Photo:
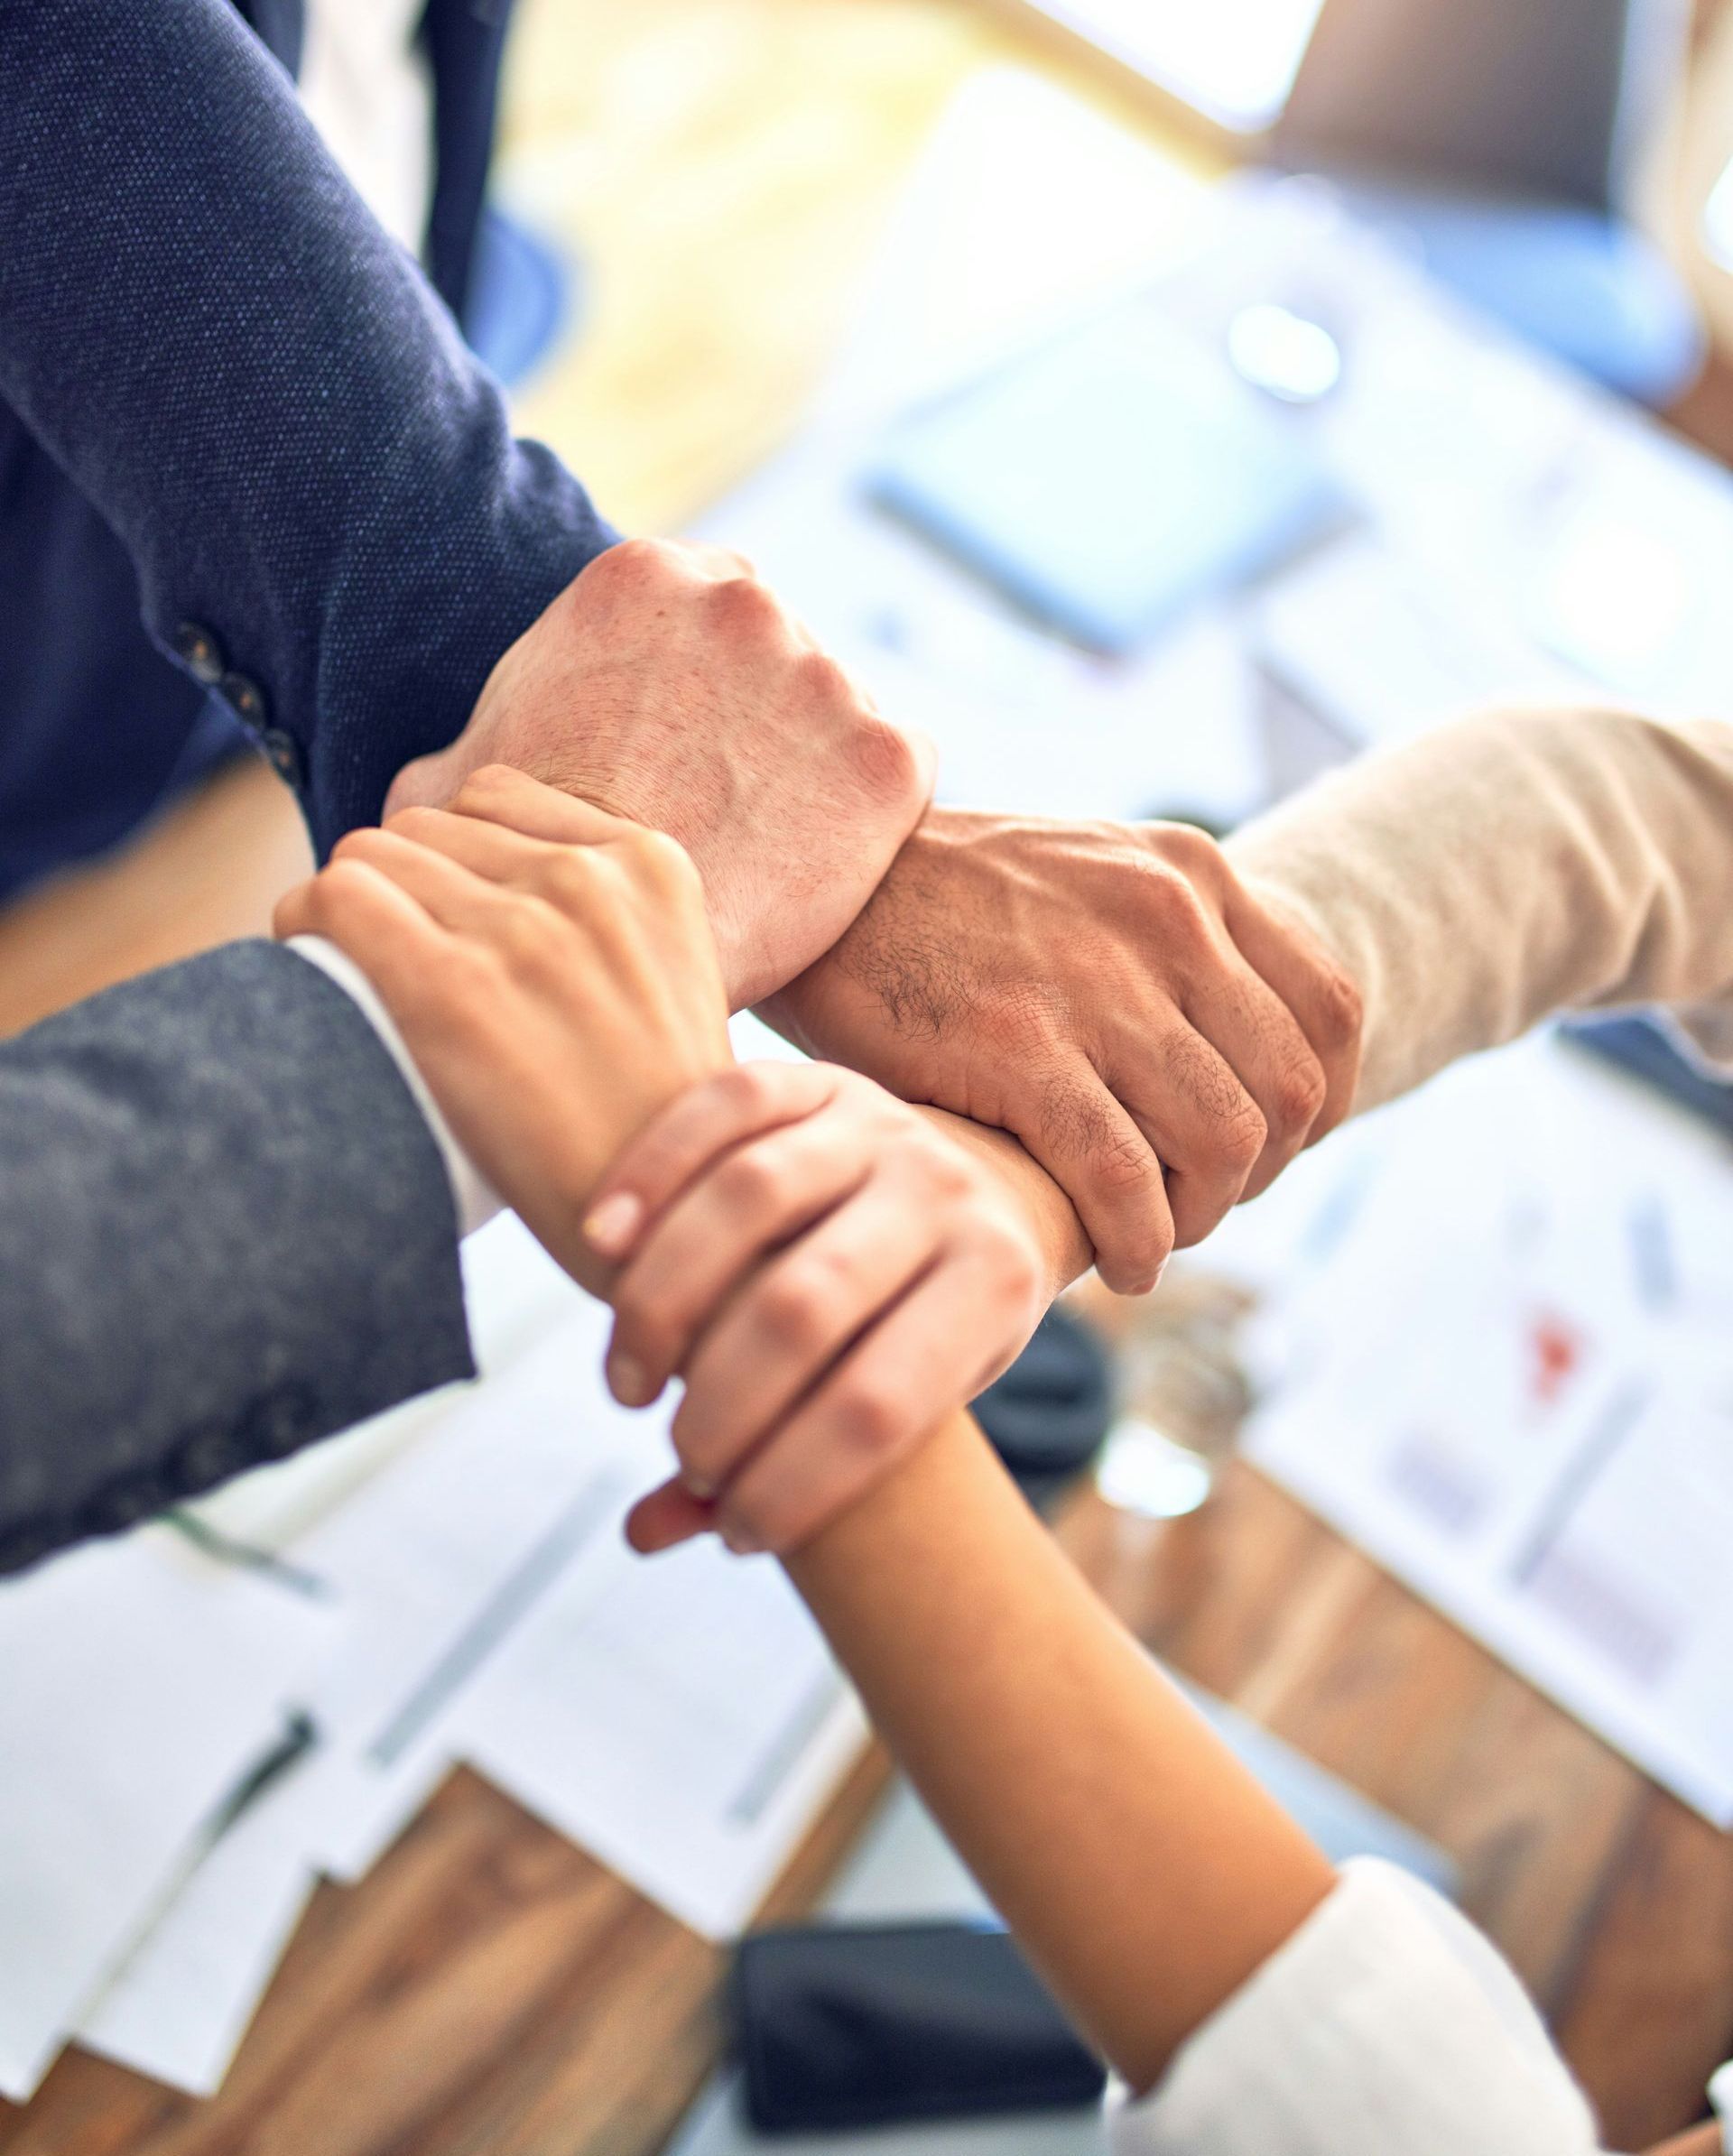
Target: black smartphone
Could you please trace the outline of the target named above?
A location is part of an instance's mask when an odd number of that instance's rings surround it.
[[[748,2120],[762,2134],[792,2133],[1057,2109],[1098,2103],[1105,2087],[1105,2070],[1070,2029],[1060,2008],[1003,1930],[954,1922],[887,1925],[822,1924],[751,1934],[737,1948],[731,2002]]]

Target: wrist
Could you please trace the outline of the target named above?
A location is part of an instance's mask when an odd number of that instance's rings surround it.
[[[1089,1270],[1094,1262],[1094,1251],[1070,1198],[1013,1135],[941,1109],[922,1106],[915,1111],[938,1127],[987,1167],[1007,1195],[1034,1240],[1043,1260],[1048,1301],[1052,1300]]]

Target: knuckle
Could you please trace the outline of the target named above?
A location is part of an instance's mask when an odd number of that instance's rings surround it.
[[[1162,825],[1156,834],[1161,856],[1182,874],[1212,888],[1228,876],[1228,860],[1217,840],[1197,825],[1175,822]]]
[[[1111,1235],[1097,1245],[1097,1268],[1107,1285],[1117,1292],[1133,1292],[1149,1286],[1167,1263],[1176,1245],[1178,1233],[1165,1208],[1160,1213],[1147,1213],[1132,1222],[1117,1225]]]
[[[595,559],[583,574],[598,580],[631,584],[662,578],[672,566],[672,551],[663,541],[644,537],[631,537],[619,541]]]
[[[380,833],[376,827],[360,826],[342,834],[332,847],[327,865],[316,881],[321,883],[330,876],[334,869],[367,858],[375,849]]]
[[[839,1442],[853,1452],[878,1457],[894,1448],[902,1434],[902,1417],[897,1402],[882,1383],[861,1378],[846,1383],[836,1396],[831,1417]]]
[[[456,1007],[478,1013],[487,1011],[499,1000],[506,984],[506,968],[500,954],[493,948],[465,938],[458,939],[445,953],[439,972],[446,1000]]]
[[[484,815],[501,809],[522,795],[528,782],[524,773],[497,762],[482,764],[466,775],[454,795],[451,805],[459,810]]]
[[[745,1151],[724,1163],[718,1175],[718,1193],[725,1208],[733,1216],[755,1218],[774,1210],[782,1196],[782,1176],[774,1163],[760,1148]]]
[[[1217,1150],[1224,1164],[1236,1172],[1249,1170],[1264,1150],[1270,1134],[1265,1115],[1249,1097],[1242,1095],[1239,1102],[1228,1108],[1217,1118],[1213,1134]]]
[[[349,848],[345,839],[334,852],[329,864],[312,881],[307,890],[309,911],[315,921],[337,921],[346,917],[366,891],[366,879],[360,864],[360,848]]]
[[[1052,1061],[1064,1037],[1062,1015],[1052,993],[1040,985],[1027,985],[997,995],[978,1011],[978,1030],[996,1058],[1015,1071],[1037,1070]],[[1052,1081],[1056,1091],[1061,1081]]]
[[[538,860],[534,880],[539,894],[563,914],[579,913],[594,902],[598,884],[598,866],[588,849],[575,847],[551,847]]]
[[[1104,1130],[1097,1132],[1089,1147],[1090,1172],[1098,1189],[1112,1198],[1136,1198],[1162,1180],[1160,1164],[1147,1142],[1135,1130]]]
[[[825,1296],[820,1282],[811,1272],[789,1272],[766,1283],[759,1294],[757,1313],[759,1327],[774,1342],[784,1348],[801,1349],[813,1343],[823,1330]]]
[[[1270,1123],[1273,1133],[1280,1136],[1309,1129],[1324,1105],[1328,1088],[1323,1069],[1314,1057],[1308,1055],[1291,1063],[1279,1074],[1273,1090]]]
[[[1320,997],[1320,1024],[1328,1048],[1339,1050],[1350,1049],[1360,1041],[1364,1023],[1364,997],[1358,985],[1345,970],[1333,965],[1328,973]]]
[[[641,826],[621,841],[635,871],[649,889],[672,899],[701,898],[701,884],[697,868],[683,847],[665,831]]]
[[[383,828],[393,836],[404,838],[420,844],[427,844],[441,829],[445,812],[428,804],[415,804],[399,810],[388,819]],[[348,838],[360,838],[364,834],[350,833]]]
[[[715,1081],[718,1095],[727,1104],[751,1118],[774,1108],[783,1096],[777,1072],[785,1067],[768,1062],[735,1065]]]
[[[774,625],[781,625],[784,618],[782,607],[768,586],[748,573],[726,578],[710,587],[709,604],[727,628],[755,636]]]
[[[1034,1315],[1042,1297],[1044,1281],[1039,1256],[1032,1239],[1019,1227],[1004,1219],[980,1218],[976,1222],[973,1242],[981,1276],[996,1311],[1020,1323]]]
[[[1152,865],[1145,893],[1157,934],[1167,948],[1186,954],[1204,951],[1212,943],[1212,929],[1209,910],[1196,887],[1182,874],[1161,865]]]
[[[908,1155],[931,1203],[965,1209],[980,1196],[981,1180],[971,1160],[955,1144],[923,1128],[911,1117],[913,1127],[904,1133]]]
[[[922,789],[921,768],[914,745],[901,729],[861,706],[859,693],[840,668],[836,669],[839,680],[835,693],[839,700],[846,697],[859,711],[850,734],[849,754],[855,777],[861,787],[877,800],[899,806],[917,799]],[[835,668],[836,662],[827,661],[823,663]]]
[[[562,972],[567,946],[567,923],[557,909],[540,897],[524,896],[517,898],[501,915],[498,939],[501,956],[509,970],[521,980],[539,984],[551,973]]]

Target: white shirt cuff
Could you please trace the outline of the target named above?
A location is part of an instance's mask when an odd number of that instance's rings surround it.
[[[393,1058],[424,1116],[444,1161],[451,1189],[460,1236],[468,1236],[504,1209],[503,1203],[477,1169],[450,1130],[391,1016],[369,980],[344,952],[324,939],[310,936],[291,938],[287,947],[323,972],[355,1000]]]
[[[1365,1857],[1345,1866],[1337,1888],[1293,1937],[1190,2040],[1154,2093],[1117,2110],[1111,2128],[1117,2156],[1595,2156],[1600,2146],[1591,2112],[1515,1976],[1487,1940],[1437,1894],[1393,1865]]]
[[[1722,2129],[1723,2148],[1733,2156],[1733,2062],[1719,2069],[1711,2080],[1709,2091],[1710,2101]]]

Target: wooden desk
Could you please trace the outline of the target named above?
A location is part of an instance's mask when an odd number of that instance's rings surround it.
[[[1091,1495],[1076,1504],[1064,1529],[1066,1543],[1120,1615],[1173,1662],[1438,1840],[1463,1865],[1467,1907],[1513,1957],[1539,1996],[1602,2111],[1615,2147],[1640,2147],[1692,2119],[1733,2027],[1733,1842],[1707,1828],[1251,1470],[1239,1468],[1193,1520],[1163,1527],[1115,1514]],[[25,2111],[0,2110],[0,2156],[653,2156],[716,2061],[718,1954],[469,1772],[457,1772],[372,1875],[354,1890],[322,1887],[220,2098],[205,2105],[171,2095],[102,2060],[70,2053]],[[774,1898],[777,1915],[806,1908],[866,1818],[885,1774],[876,1759],[857,1775]]]
[[[550,203],[588,261],[587,339],[524,399],[523,422],[562,449],[628,526],[672,528],[783,437],[835,340],[854,277],[937,112],[973,68],[1010,58],[1052,67],[958,0],[526,0],[511,93],[511,171],[520,194]],[[1435,1838],[1463,1864],[1468,1903],[1537,1990],[1620,2147],[1637,2147],[1689,2121],[1733,2031],[1733,1842],[1710,1831],[1254,1473],[1238,1469],[1196,1520],[1160,1529],[1080,1503],[1066,1538],[1107,1597],[1170,1660]],[[470,1774],[458,1773],[361,1887],[321,1889],[221,2099],[194,2105],[88,2057],[69,2055],[27,2110],[0,2109],[0,2156],[644,2156],[661,2145],[714,2059],[717,1955]],[[266,925],[273,898],[306,866],[305,842],[288,799],[262,768],[235,772],[109,865],[0,918],[0,1032],[146,966]],[[779,1910],[805,1906],[862,1819],[884,1770],[868,1764],[783,1887]]]

